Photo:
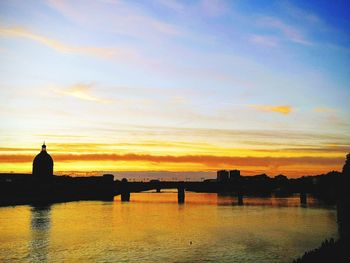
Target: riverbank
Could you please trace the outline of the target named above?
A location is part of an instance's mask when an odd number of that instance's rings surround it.
[[[332,239],[326,240],[322,242],[321,246],[313,250],[305,252],[303,256],[292,262],[294,263],[302,263],[325,262],[334,262],[345,263],[350,262],[350,254],[348,248],[349,248],[348,243],[342,240],[336,240]]]

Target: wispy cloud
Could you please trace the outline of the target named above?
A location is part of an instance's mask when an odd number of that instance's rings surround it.
[[[80,2],[49,0],[48,5],[68,18],[72,21],[89,27],[96,27],[102,30],[112,31],[118,33],[128,35],[135,37],[149,38],[151,36],[155,36],[159,33],[170,36],[172,35],[177,36],[183,33],[177,26],[153,17],[146,13],[141,11],[143,9],[141,8],[133,6],[133,3],[128,1],[118,1],[105,3],[96,1],[97,2]],[[98,10],[93,13],[89,10]],[[173,7],[177,4],[174,1]],[[103,12],[103,17],[99,16]]]
[[[107,58],[111,58],[131,56],[131,53],[121,49],[117,48],[103,48],[99,47],[77,46],[73,45],[62,42],[52,38],[47,37],[43,35],[34,33],[27,29],[22,27],[0,27],[0,36],[6,37],[23,38],[31,40],[44,45],[61,53],[70,54],[87,55],[100,57]]]
[[[150,152],[156,156],[167,154],[171,156],[188,155],[195,156],[199,155],[222,156],[234,156],[238,157],[251,156],[256,156],[261,157],[260,153],[264,152],[264,157],[298,157],[302,156],[306,157],[336,157],[345,156],[350,150],[350,143],[341,144],[335,143],[315,144],[317,145],[299,143],[286,145],[284,142],[255,141],[244,141],[237,145],[249,146],[244,148],[232,147],[207,143],[179,141],[155,141],[120,142],[104,143],[78,142],[50,142],[48,146],[51,153],[58,154],[78,154],[87,152],[97,154],[113,154],[117,152],[120,154],[136,154],[140,155]],[[30,153],[38,151],[38,147],[0,147],[0,154],[21,154]],[[41,138],[54,138],[54,136],[41,136]]]
[[[201,155],[189,155],[179,156],[165,155],[135,154],[129,154],[55,154],[55,161],[63,161],[61,162],[70,161],[147,161],[160,163],[164,162],[177,163],[201,163],[209,166],[216,165],[231,165],[235,164],[241,166],[269,166],[273,162],[282,166],[286,165],[301,164],[325,164],[326,161],[329,164],[341,164],[344,160],[344,158],[336,157],[264,157],[245,157],[223,156]],[[32,155],[19,155],[8,154],[4,155],[0,155],[0,163],[9,162],[31,162],[33,157]]]
[[[279,40],[275,37],[263,35],[258,35],[254,34],[249,36],[249,40],[254,43],[263,45],[267,46],[274,47],[278,46]]]
[[[314,112],[321,113],[332,113],[336,112],[336,110],[332,108],[324,107],[317,107],[313,109]]]
[[[217,169],[221,167],[262,167],[266,168],[275,167],[298,166],[298,165],[312,167],[323,167],[323,169],[330,167],[336,167],[340,168],[344,161],[344,158],[340,157],[248,157],[223,156],[203,155],[186,155],[180,156],[164,155],[134,154],[55,154],[54,159],[57,162],[77,162],[81,161],[85,162],[96,161],[129,162],[145,162],[163,164],[170,163],[185,164],[199,164],[210,169]],[[32,155],[24,155],[4,154],[0,156],[0,163],[27,163],[32,161],[33,157]]]
[[[155,3],[163,6],[174,11],[175,12],[181,13],[182,12],[185,10],[185,6],[179,1],[175,0],[155,0]]]
[[[223,14],[228,10],[227,5],[224,1],[220,0],[204,0],[200,1],[200,7],[202,11],[206,15],[214,17],[219,16]]]
[[[81,100],[98,102],[99,103],[109,103],[112,101],[105,99],[103,99],[93,95],[92,94],[91,90],[93,86],[92,84],[87,84],[79,83],[63,89],[55,88],[53,89],[56,93],[67,96],[74,97]]]
[[[293,109],[291,106],[287,105],[280,105],[276,106],[270,105],[249,105],[249,107],[253,108],[259,111],[268,112],[274,112],[282,114],[287,115],[293,111]]]
[[[280,5],[282,9],[286,11],[288,15],[300,21],[307,22],[311,24],[321,23],[321,18],[315,14],[302,9],[294,5],[290,2],[286,1],[280,1],[279,4]]]
[[[306,45],[312,45],[312,43],[308,40],[306,38],[302,32],[302,30],[294,26],[287,24],[281,20],[277,18],[268,16],[264,16],[259,19],[259,24],[279,30],[288,40],[299,44]]]
[[[343,40],[348,39],[348,32],[341,27],[337,26],[329,21],[326,13],[321,14],[318,9],[312,10],[310,7],[307,9],[297,6],[295,1],[279,1],[278,5],[281,9],[281,13],[285,14],[285,18],[286,17],[294,21],[303,31],[306,30],[313,35],[318,40],[313,42],[316,45],[322,45],[324,49],[332,49],[341,52],[349,53],[349,45],[345,44],[349,42]]]

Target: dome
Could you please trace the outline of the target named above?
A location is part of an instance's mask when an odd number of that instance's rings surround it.
[[[33,176],[43,178],[53,176],[53,160],[51,156],[47,153],[45,143],[44,145],[43,143],[41,152],[37,155],[36,156],[33,161],[33,168],[32,172]]]

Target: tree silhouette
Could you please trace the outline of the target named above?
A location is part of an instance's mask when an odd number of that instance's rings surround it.
[[[347,154],[345,163],[343,167],[343,172],[342,170],[343,175],[348,177],[349,175],[350,177],[350,153],[348,154]]]

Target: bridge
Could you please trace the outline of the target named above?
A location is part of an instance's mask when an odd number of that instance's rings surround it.
[[[130,201],[130,194],[133,193],[155,190],[160,193],[162,189],[177,189],[178,193],[178,203],[184,203],[185,199],[185,191],[204,192],[208,191],[211,192],[215,192],[213,186],[215,185],[209,184],[205,185],[207,189],[204,189],[204,185],[203,182],[185,182],[181,181],[177,182],[172,182],[170,181],[166,182],[156,181],[158,180],[147,182],[127,182],[126,180],[122,180],[120,183],[118,182],[115,183],[116,195],[121,195],[121,201]]]
[[[229,193],[237,196],[238,204],[243,206],[243,196],[251,194],[258,195],[271,195],[275,190],[269,187],[264,189],[257,187],[253,188],[250,186],[237,184],[233,184],[213,182],[205,182],[163,181],[154,180],[149,182],[128,182],[125,178],[124,180],[115,182],[115,195],[121,195],[121,202],[129,202],[130,200],[131,193],[136,193],[148,191],[155,190],[160,193],[162,189],[177,189],[178,193],[178,203],[181,204],[185,202],[185,192],[188,191],[194,192],[217,193]],[[307,204],[307,191],[300,189],[296,191],[300,194],[300,204]]]

